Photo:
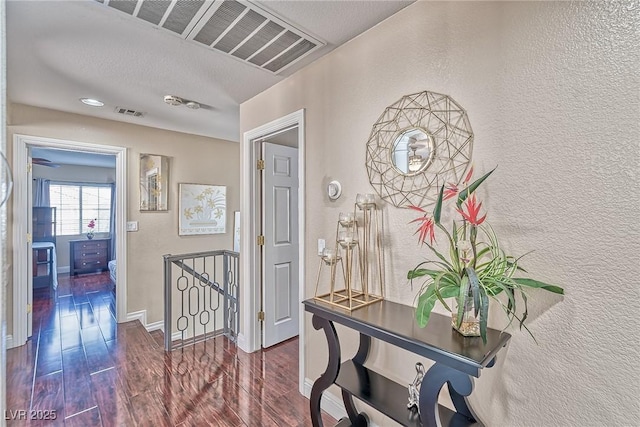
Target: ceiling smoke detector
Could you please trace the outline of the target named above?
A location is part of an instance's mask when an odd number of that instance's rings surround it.
[[[174,106],[178,106],[183,104],[183,99],[179,97],[171,95],[165,95],[164,98],[164,102],[170,105]]]
[[[185,105],[187,108],[195,110],[199,109],[202,107],[201,103],[195,101],[182,98],[177,96],[171,95],[164,95],[164,102],[170,105],[174,106]]]

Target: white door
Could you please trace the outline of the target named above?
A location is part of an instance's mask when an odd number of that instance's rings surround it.
[[[263,146],[264,172],[263,188],[264,236],[264,273],[263,304],[264,317],[262,347],[269,347],[299,334],[299,303],[298,266],[299,260],[298,211],[298,149],[264,142]]]

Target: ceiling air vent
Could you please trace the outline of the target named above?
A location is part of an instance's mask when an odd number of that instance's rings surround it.
[[[185,40],[191,40],[215,50],[229,55],[246,63],[276,74],[284,70],[315,50],[323,47],[326,43],[310,36],[301,30],[248,1],[224,0],[97,0],[95,1],[177,34]]]
[[[121,107],[116,107],[115,110],[116,113],[129,116],[138,117],[142,117],[146,114],[145,113],[138,111]]]

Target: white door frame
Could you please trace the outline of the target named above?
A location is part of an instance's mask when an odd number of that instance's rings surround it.
[[[240,149],[241,167],[241,176],[240,180],[241,188],[240,200],[241,218],[241,242],[240,247],[241,279],[241,326],[238,338],[238,345],[244,352],[253,352],[260,349],[260,325],[257,315],[260,308],[260,291],[259,287],[260,279],[257,266],[260,261],[256,246],[257,231],[254,220],[257,209],[255,183],[257,175],[255,165],[253,161],[253,141],[277,132],[283,129],[298,125],[298,157],[299,177],[298,200],[299,224],[298,228],[300,245],[299,254],[299,300],[305,297],[305,218],[305,141],[304,108],[288,115],[275,120],[244,133]],[[299,392],[304,393],[304,309],[300,303],[299,330]]]
[[[116,252],[118,256],[116,306],[116,317],[118,322],[126,321],[127,306],[126,259],[126,216],[127,208],[126,203],[127,149],[123,147],[87,143],[15,134],[14,137],[13,152],[14,188],[13,199],[13,331],[11,346],[16,347],[24,344],[27,339],[27,303],[30,286],[27,282],[28,270],[28,251],[29,245],[25,244],[29,225],[25,213],[28,209],[29,204],[28,195],[28,147],[35,147],[51,148],[91,152],[116,156]]]

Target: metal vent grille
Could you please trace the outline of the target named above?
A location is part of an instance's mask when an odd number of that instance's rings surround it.
[[[254,11],[250,10],[226,33],[214,47],[226,53],[228,53],[242,42],[260,26],[267,18],[258,14]]]
[[[232,54],[242,59],[246,59],[255,53],[276,37],[279,34],[285,29],[281,26],[274,22],[269,22],[264,26],[234,52]]]
[[[303,40],[302,42],[297,44],[292,48],[272,61],[264,65],[265,68],[271,71],[275,72],[279,69],[283,68],[287,64],[293,62],[294,60],[308,52],[316,46],[315,44],[307,40]]]
[[[251,63],[261,66],[280,54],[286,49],[294,45],[301,37],[290,31],[283,34],[277,39],[256,55],[249,59]]]
[[[111,0],[108,5],[127,14],[133,14],[135,10],[137,2],[136,0]]]
[[[144,1],[142,4],[138,14],[138,17],[142,19],[155,25],[159,24],[165,13],[172,2],[171,0],[156,0],[154,1]]]
[[[191,20],[193,20],[196,14],[204,4],[205,0],[178,0],[175,4],[164,23],[162,26],[170,30],[179,34],[182,34]],[[149,2],[154,0],[145,0]]]
[[[129,116],[138,117],[143,117],[146,113],[126,108],[120,107],[116,107],[115,110],[116,113]]]
[[[246,63],[277,74],[327,43],[310,36],[297,28],[248,1],[224,0],[95,0],[95,1],[177,34],[186,40],[192,40],[233,57]]]
[[[200,29],[198,33],[193,39],[207,45],[211,45],[227,28],[231,26],[234,21],[242,14],[246,7],[235,1],[224,1],[215,14],[212,15],[204,26]]]

